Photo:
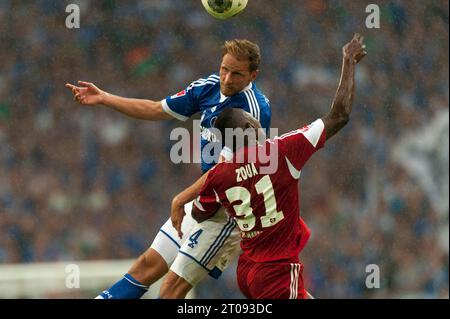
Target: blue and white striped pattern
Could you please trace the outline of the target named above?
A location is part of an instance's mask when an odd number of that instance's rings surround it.
[[[233,218],[229,217],[228,221],[222,229],[219,235],[212,244],[203,256],[199,263],[203,264],[206,267],[214,257],[230,236],[233,230],[236,225],[236,223]]]
[[[251,89],[244,91],[244,93],[246,96],[250,110],[250,114],[256,119],[259,121],[260,121],[260,108],[259,104],[255,95],[255,92]]]
[[[137,287],[147,290],[149,289],[149,286],[148,286],[141,284],[129,274],[128,273],[124,275],[124,280],[125,278],[128,282]]]
[[[205,79],[203,78],[197,80],[193,82],[188,86],[187,91],[191,90],[194,87],[198,87],[208,85],[208,84],[213,85],[217,84],[220,80],[220,76],[214,74]]]

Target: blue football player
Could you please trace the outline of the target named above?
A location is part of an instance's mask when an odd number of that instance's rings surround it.
[[[271,114],[269,101],[257,88],[253,82],[257,77],[261,58],[259,46],[249,41],[237,39],[225,42],[219,73],[192,82],[187,88],[176,94],[159,101],[141,99],[125,98],[108,93],[100,89],[92,83],[79,81],[77,86],[65,84],[73,93],[75,101],[83,105],[92,105],[101,104],[134,118],[154,121],[176,119],[185,121],[195,114],[201,113],[201,169],[204,174],[218,161],[219,154],[210,154],[207,145],[216,139],[211,129],[217,116],[225,109],[232,107],[241,108],[258,120],[266,131],[270,128]],[[179,234],[175,229],[170,219],[163,225],[149,249],[138,258],[125,276],[111,287],[100,294],[97,298],[138,299],[147,291],[149,286],[168,273],[160,292],[161,298],[184,298],[190,289],[209,274],[217,279],[228,265],[230,260],[239,253],[240,234],[234,221],[223,211],[216,214],[215,218],[198,225],[190,214],[192,203],[185,205],[185,217]]]

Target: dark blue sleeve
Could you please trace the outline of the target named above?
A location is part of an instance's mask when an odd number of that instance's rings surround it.
[[[165,112],[182,121],[185,121],[200,110],[198,101],[198,97],[201,93],[202,87],[200,86],[196,86],[197,80],[189,85],[186,89],[181,91],[178,93],[168,97],[162,101],[163,108]]]

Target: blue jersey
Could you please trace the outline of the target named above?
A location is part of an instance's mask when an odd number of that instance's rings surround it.
[[[200,125],[201,137],[201,168],[204,173],[214,166],[218,159],[218,155],[208,154],[204,154],[204,149],[207,144],[215,141],[215,136],[209,129],[214,127],[214,123],[221,111],[229,107],[241,108],[250,114],[260,122],[262,127],[268,132],[271,120],[271,113],[269,101],[256,87],[255,83],[251,83],[238,94],[231,96],[224,96],[220,91],[220,78],[218,74],[212,74],[207,78],[198,80],[193,82],[184,90],[174,95],[168,97],[162,101],[163,109],[172,116],[180,120],[185,121],[193,115],[197,113],[201,113],[201,121]],[[214,156],[214,158],[208,158],[208,156]]]

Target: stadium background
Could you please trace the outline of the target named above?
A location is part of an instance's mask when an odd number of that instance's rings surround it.
[[[70,262],[135,258],[146,249],[169,213],[169,204],[172,197],[199,176],[198,164],[175,165],[170,162],[169,151],[174,142],[169,140],[170,130],[181,125],[191,129],[191,121],[158,123],[134,120],[102,107],[83,108],[75,104],[64,84],[81,79],[91,81],[107,91],[130,97],[161,99],[182,89],[193,80],[218,70],[220,55],[218,48],[223,40],[238,37],[253,40],[261,46],[263,58],[258,84],[271,101],[273,116],[272,126],[284,132],[310,122],[328,110],[337,85],[341,59],[341,47],[358,31],[365,36],[369,55],[358,68],[354,109],[349,125],[306,165],[302,175],[301,213],[312,229],[312,237],[302,256],[308,289],[319,298],[448,298],[448,248],[449,154],[448,1],[398,1],[252,0],[243,14],[225,22],[213,19],[205,13],[199,1],[172,0],[128,1],[28,1],[0,0],[0,265],[42,262]],[[235,271],[232,266],[219,281],[207,279],[197,290],[197,296],[205,298],[242,298],[236,286]],[[81,6],[81,28],[70,30],[65,27],[65,8],[70,2]],[[381,29],[365,29],[366,7],[369,3],[379,4],[381,11]],[[366,289],[367,264],[376,264],[380,267],[381,285],[380,289]],[[97,292],[68,291],[60,294],[43,294],[44,298],[92,298]]]

